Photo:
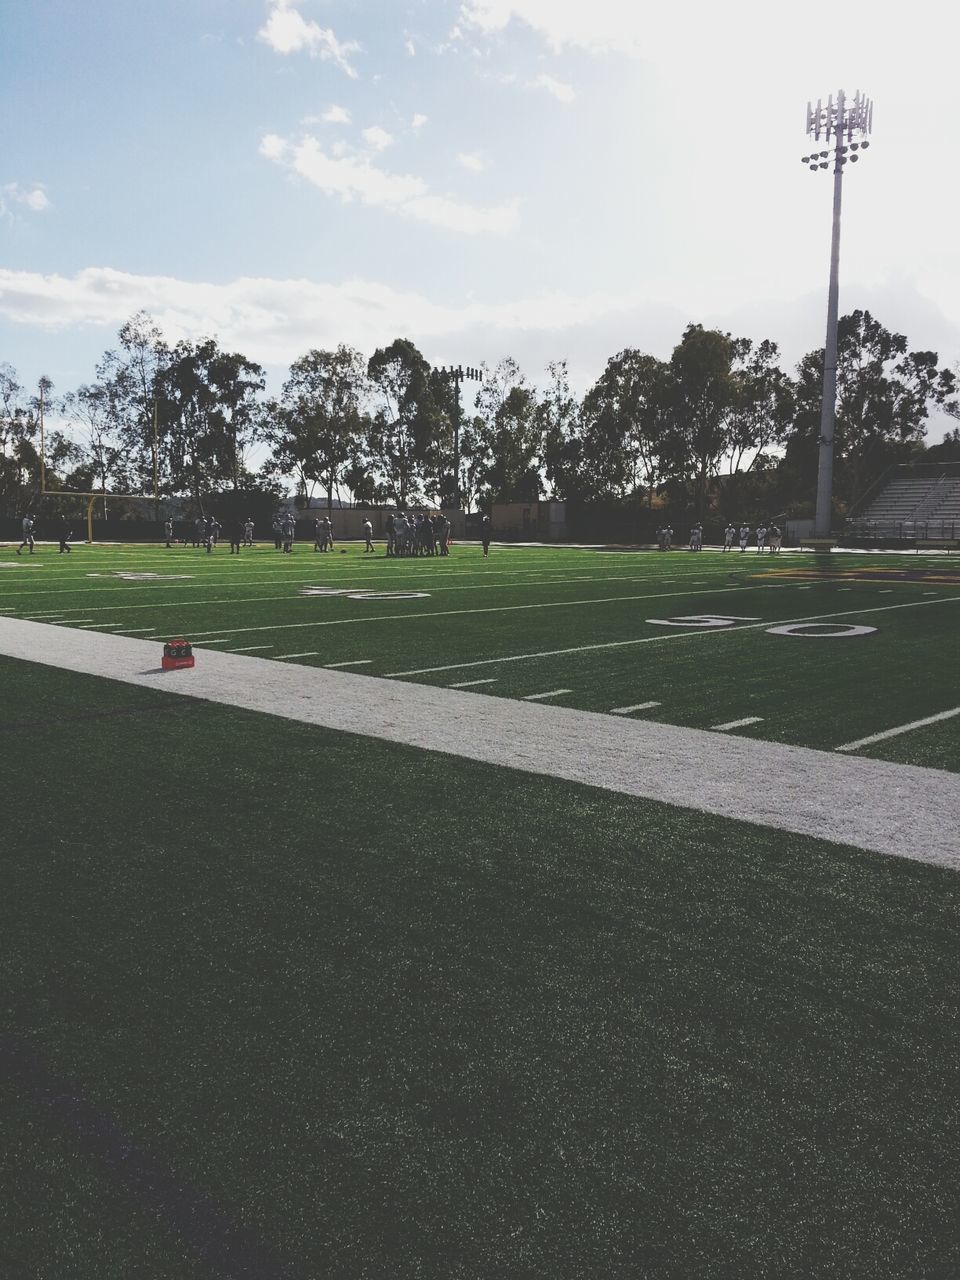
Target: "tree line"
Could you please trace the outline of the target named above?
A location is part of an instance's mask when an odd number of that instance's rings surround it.
[[[349,346],[308,351],[292,363],[278,396],[267,396],[263,367],[209,337],[170,344],[148,314],[140,312],[120,328],[117,345],[103,354],[91,382],[59,396],[48,379],[28,394],[9,365],[0,365],[0,512],[12,516],[35,504],[41,486],[40,409],[64,425],[44,433],[45,489],[129,494],[152,493],[193,500],[199,508],[210,495],[294,492],[299,499],[351,499],[359,504],[454,506],[487,511],[493,501],[563,500],[643,505],[678,504],[700,516],[752,506],[804,515],[813,503],[819,443],[823,349],[805,355],[792,374],[783,370],[777,342],[738,337],[691,322],[666,361],[629,347],[610,357],[600,377],[581,398],[572,391],[565,361],[551,363],[535,386],[511,357],[483,370],[482,382],[459,403],[451,372],[432,366],[412,342],[401,337],[367,357]],[[924,452],[923,439],[931,410],[959,416],[957,378],[932,351],[911,351],[906,336],[889,331],[867,311],[857,311],[840,318],[834,488],[841,511],[855,501],[890,464],[919,458],[960,457],[960,431],[951,431],[943,445]]]

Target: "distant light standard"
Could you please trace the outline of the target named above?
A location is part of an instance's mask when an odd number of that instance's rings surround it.
[[[807,103],[807,134],[818,142],[823,139],[831,148],[802,157],[802,161],[813,171],[828,170],[832,152],[834,168],[833,220],[820,434],[817,493],[814,536],[825,538],[831,535],[835,412],[836,402],[839,250],[843,171],[848,160],[852,163],[858,162],[860,150],[868,149],[870,143],[862,138],[872,132],[873,102],[858,91],[850,103],[841,89],[835,101],[830,95],[826,106],[818,99],[816,106]]]
[[[467,380],[483,381],[482,370],[476,367],[467,367],[465,370],[462,366],[450,367],[443,366],[439,371],[446,379],[452,381],[455,394],[454,437],[454,456],[453,460],[454,480],[454,501],[456,510],[461,510],[460,477],[460,440],[461,418],[460,390],[462,381]]]

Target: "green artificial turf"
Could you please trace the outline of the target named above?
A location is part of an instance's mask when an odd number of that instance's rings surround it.
[[[0,739],[4,775],[1,907],[6,1085],[4,1174],[12,1190],[0,1209],[2,1275],[47,1278],[238,1275],[237,1248],[263,1273],[308,1277],[843,1277],[949,1277],[960,1271],[960,1025],[960,878],[941,870],[533,776],[0,659]]]
[[[826,568],[843,579],[794,576],[825,568],[814,556],[701,553],[611,555],[571,548],[494,548],[488,561],[466,544],[445,558],[390,561],[350,546],[343,555],[316,554],[303,545],[291,557],[262,546],[233,557],[221,546],[213,556],[190,548],[77,548],[68,561],[45,550],[39,562],[8,571],[0,582],[0,610],[22,617],[51,614],[63,623],[163,639],[182,634],[198,645],[314,664],[356,663],[356,672],[444,685],[484,678],[483,692],[514,699],[562,688],[552,703],[598,711],[656,701],[640,715],[702,729],[752,716],[759,721],[741,731],[750,736],[829,750],[846,743],[960,706],[960,667],[955,660],[960,614],[960,577],[952,559],[909,556],[836,556]],[[862,750],[893,760],[952,770],[960,768],[959,717],[938,731],[915,731]],[[845,640],[770,636],[766,625],[824,615],[877,628],[871,635]],[[700,613],[750,618],[732,630],[694,633],[657,623]],[[418,599],[356,599],[347,594],[320,598],[298,594],[307,584],[347,590],[424,591]],[[184,580],[118,581],[117,570],[191,575]],[[902,574],[930,574],[929,579],[902,580]]]

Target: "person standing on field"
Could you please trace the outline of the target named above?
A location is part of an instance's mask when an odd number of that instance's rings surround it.
[[[372,539],[373,529],[372,523],[368,517],[363,523],[363,530],[366,542],[365,549],[365,553],[370,552],[375,552],[375,548]]]
[[[167,518],[164,525],[164,530],[166,545],[167,548],[171,548],[174,538],[174,525],[172,519]]]
[[[748,541],[750,534],[750,528],[747,524],[740,527],[739,536],[740,552],[742,553],[746,551]]]
[[[28,546],[30,555],[34,553],[34,539],[33,535],[34,523],[32,515],[28,513],[23,517],[22,524],[22,528],[23,540],[17,550],[19,556],[24,548]]]
[[[491,532],[490,519],[486,514],[482,519],[481,532],[481,538],[483,550],[483,558],[488,558]]]
[[[253,547],[254,522],[252,517],[248,516],[243,524],[244,544],[247,547]]]
[[[732,524],[728,524],[725,530],[723,551],[725,552],[733,549],[734,542],[736,535],[736,527]]]

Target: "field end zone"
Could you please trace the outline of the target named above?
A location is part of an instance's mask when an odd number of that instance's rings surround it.
[[[716,735],[706,731],[424,685],[397,682],[314,667],[298,667],[245,655],[203,651],[193,671],[163,674],[159,669],[159,646],[153,641],[62,629],[35,622],[0,617],[0,653],[8,657],[213,702],[314,725],[557,778],[759,825],[960,870],[960,839],[955,818],[960,809],[960,775],[752,739]]]

